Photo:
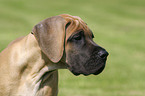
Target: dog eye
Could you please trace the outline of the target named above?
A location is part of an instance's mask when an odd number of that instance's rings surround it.
[[[82,32],[80,32],[72,37],[74,38],[72,39],[77,40],[81,40],[82,38]]]
[[[81,40],[82,36],[81,38],[81,35],[77,35],[72,38],[76,40]]]

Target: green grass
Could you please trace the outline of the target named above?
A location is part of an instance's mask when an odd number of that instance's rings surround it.
[[[10,42],[16,38],[21,36],[26,35],[31,31],[32,27],[40,21],[51,16],[67,13],[68,14],[80,16],[88,25],[91,28],[95,35],[95,42],[106,48],[110,54],[108,58],[107,65],[104,71],[100,75],[96,76],[91,75],[87,77],[81,76],[77,77],[73,75],[67,70],[60,70],[59,83],[59,96],[145,96],[145,0],[0,0],[0,51],[2,51]]]

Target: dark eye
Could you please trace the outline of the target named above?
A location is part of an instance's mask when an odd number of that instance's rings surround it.
[[[73,39],[76,40],[81,40],[82,38],[83,31],[82,33],[82,31],[78,33],[73,36]]]
[[[76,35],[72,38],[76,40],[81,40],[81,38],[82,38],[80,34]]]

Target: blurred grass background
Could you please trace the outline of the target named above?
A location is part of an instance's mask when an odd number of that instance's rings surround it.
[[[100,75],[96,76],[91,75],[87,77],[83,76],[76,76],[72,75],[72,73],[67,70],[60,70],[59,81],[59,92],[58,96],[145,96],[145,0],[0,0],[0,52],[13,40],[18,37],[28,34],[31,30],[35,24],[42,20],[51,16],[67,13],[68,14],[80,16],[87,23],[90,28],[94,32],[95,38],[94,37],[95,42],[107,49],[110,54],[108,58],[107,65],[104,71]]]

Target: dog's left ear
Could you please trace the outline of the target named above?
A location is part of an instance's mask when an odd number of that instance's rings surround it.
[[[66,22],[65,19],[60,16],[55,16],[50,18],[49,18],[42,21],[33,28],[32,32],[37,40],[39,45],[42,50],[42,51],[52,62],[56,63],[60,61],[63,55],[64,48],[65,30],[65,26]]]

